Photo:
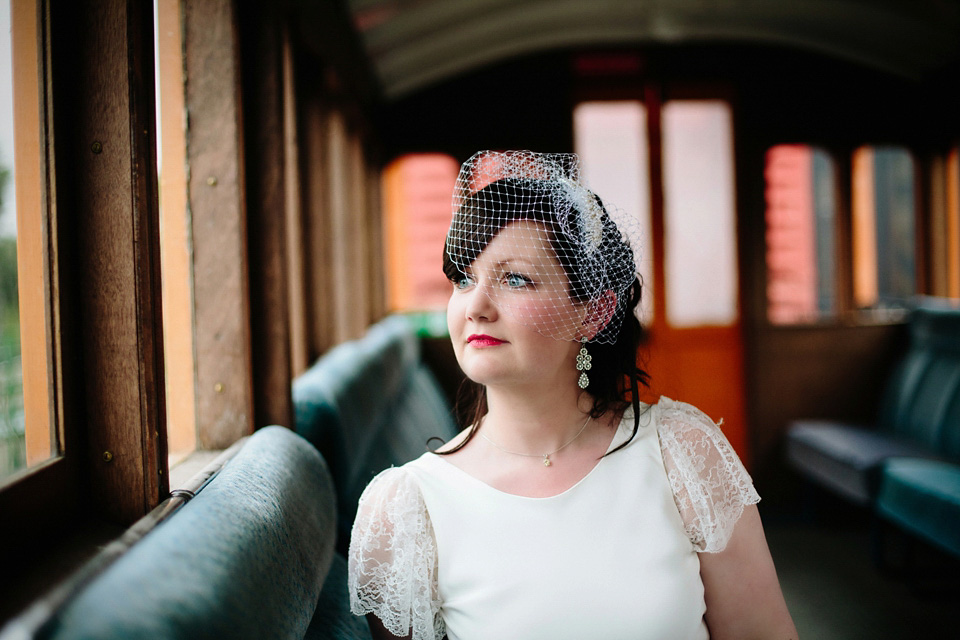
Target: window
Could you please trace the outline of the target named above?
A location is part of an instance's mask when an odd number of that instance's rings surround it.
[[[856,313],[862,321],[897,321],[917,294],[960,298],[960,257],[958,165],[956,149],[925,156],[922,177],[920,164],[908,148],[889,145],[865,145],[851,151],[848,173],[841,177],[834,157],[823,149],[803,144],[784,144],[770,147],[765,156],[766,236],[766,316],[772,325],[806,324]],[[839,187],[849,183],[849,190]]]
[[[795,144],[774,146],[768,150],[765,159],[767,302],[767,317],[772,324],[788,324],[810,322],[835,314],[836,243],[835,236],[836,201],[835,194],[835,166],[827,151],[812,146]]]
[[[384,235],[386,239],[386,258],[387,292],[390,309],[396,311],[427,311],[444,309],[450,294],[450,286],[442,271],[442,253],[450,218],[450,198],[460,165],[449,155],[425,153],[407,155],[394,160],[384,171]]]
[[[917,247],[915,237],[916,213],[916,179],[914,161],[909,151],[898,147],[867,147],[858,148],[853,155],[852,173],[853,261],[855,305],[860,308],[893,308],[901,306],[911,296],[917,293],[917,273],[915,259]]]
[[[575,107],[573,116],[574,122],[575,149],[582,161],[582,175],[587,185],[619,208],[634,215],[640,220],[642,236],[647,245],[639,248],[639,270],[644,287],[641,305],[641,322],[649,326],[653,316],[654,287],[651,227],[646,108],[640,101],[633,100],[617,101],[593,101],[580,103]]]
[[[676,100],[665,103],[663,110],[663,146],[665,263],[667,287],[667,320],[672,327],[729,326],[738,320],[738,285],[734,183],[732,115],[728,103],[714,100]]]
[[[15,191],[13,184],[16,178],[14,163],[13,81],[12,48],[10,37],[10,11],[9,0],[0,0],[0,480],[27,465],[24,420],[21,355],[20,320],[17,279],[17,225]]]
[[[42,172],[44,167],[40,103],[37,8],[34,2],[17,2],[12,8],[9,0],[0,0],[0,104],[0,207],[0,373],[0,482],[20,470],[40,464],[60,452],[61,443],[50,414],[47,331],[49,324],[45,263],[46,230]]]

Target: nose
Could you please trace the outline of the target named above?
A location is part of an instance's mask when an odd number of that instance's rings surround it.
[[[465,308],[467,318],[473,321],[483,319],[489,321],[495,320],[497,315],[497,310],[496,305],[485,285],[473,285],[466,294],[468,298]]]

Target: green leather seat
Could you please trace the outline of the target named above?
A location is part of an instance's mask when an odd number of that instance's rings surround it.
[[[947,462],[924,459],[900,458],[889,460],[885,466],[876,505],[877,511],[881,516],[910,532],[960,557],[960,465]]]

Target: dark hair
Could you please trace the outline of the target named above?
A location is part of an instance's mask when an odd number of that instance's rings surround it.
[[[581,303],[589,301],[576,248],[583,242],[569,231],[581,228],[576,219],[582,215],[573,206],[567,212],[557,211],[554,197],[555,183],[538,180],[509,178],[500,180],[469,196],[454,216],[444,249],[443,272],[452,283],[464,277],[463,269],[449,257],[456,254],[465,266],[471,264],[503,227],[512,222],[526,220],[542,223],[546,227],[552,248],[568,279],[570,298]],[[634,312],[641,301],[642,284],[635,275],[631,284],[618,298],[615,314],[622,314],[621,323],[609,323],[594,337],[603,341],[591,343],[592,367],[587,388],[594,401],[589,415],[597,419],[610,410],[621,413],[630,405],[634,407],[634,428],[631,437],[611,452],[626,446],[639,430],[639,386],[648,387],[649,375],[636,364],[643,330]],[[446,452],[434,451],[441,455],[457,452],[472,439],[487,409],[485,387],[465,378],[457,398],[457,414],[464,426],[470,426],[471,431],[460,444]],[[630,274],[635,273],[633,253],[598,197],[591,193],[602,213],[602,240],[599,251],[616,252],[611,261],[630,265]],[[501,195],[509,191],[511,202],[522,202],[523,206],[503,205]],[[620,289],[612,284],[602,290]],[[608,279],[616,278],[619,274],[609,273]]]

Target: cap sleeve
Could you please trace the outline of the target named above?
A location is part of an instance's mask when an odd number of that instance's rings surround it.
[[[689,404],[662,398],[659,403],[660,417],[658,426],[661,449],[670,484],[688,536],[698,552],[719,552],[724,549],[745,506],[757,503],[760,499],[746,470],[719,427],[701,411]]]
[[[402,468],[391,468],[382,472],[371,481],[360,498],[357,516],[353,526],[348,556],[351,610],[355,615],[375,614],[387,630],[398,636],[410,634],[413,640],[441,639],[446,631],[441,617],[436,577],[437,556],[435,538],[423,498],[414,475]]]

